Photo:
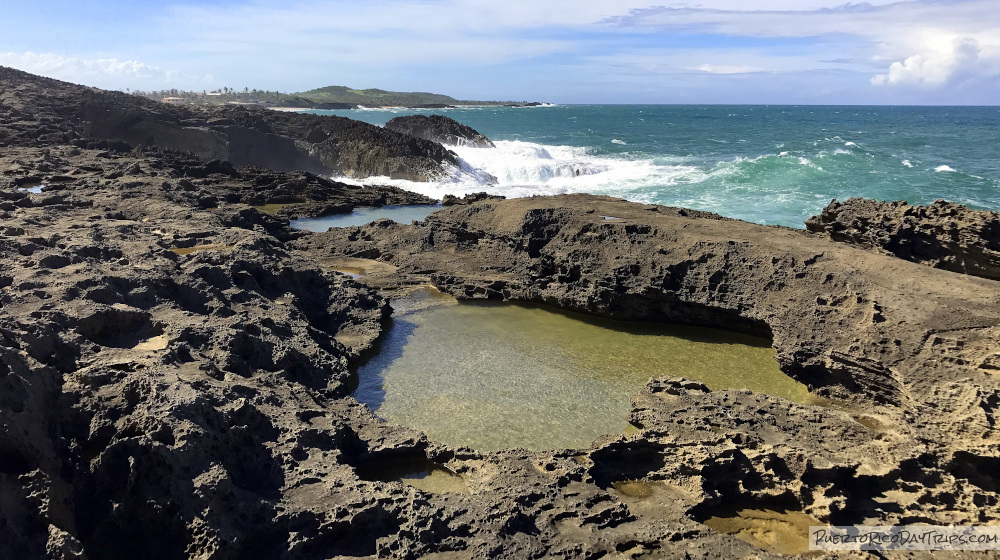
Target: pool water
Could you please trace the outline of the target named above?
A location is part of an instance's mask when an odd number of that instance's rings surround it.
[[[589,447],[596,437],[626,431],[631,398],[640,391],[651,377],[680,376],[701,381],[712,389],[747,388],[804,403],[811,397],[805,386],[780,371],[769,340],[722,330],[661,324],[621,322],[556,311],[549,308],[507,304],[439,302],[435,305],[419,305],[407,298],[394,303],[394,321],[376,356],[358,369],[359,384],[355,397],[387,420],[424,431],[433,440],[486,452],[517,447],[535,450]],[[427,302],[426,295],[414,297]]]
[[[316,218],[303,218],[289,221],[292,228],[316,232],[325,232],[331,227],[346,227],[363,225],[382,218],[387,218],[399,223],[407,224],[424,219],[431,213],[442,208],[442,205],[390,205],[377,208],[356,208],[353,212]]]

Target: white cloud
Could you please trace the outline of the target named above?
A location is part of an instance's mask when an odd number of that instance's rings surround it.
[[[911,56],[902,61],[893,62],[886,73],[874,76],[871,80],[872,84],[878,86],[915,86],[932,88],[975,77],[991,77],[1000,75],[1000,49],[995,44],[984,48],[976,39],[969,37],[961,37],[948,41],[930,42],[923,52]]]
[[[618,75],[626,74],[667,76],[685,74],[725,75],[730,74],[744,74],[764,72],[773,73],[788,73],[809,71],[816,68],[815,60],[810,56],[793,53],[785,54],[775,54],[754,49],[747,49],[736,52],[723,49],[710,49],[702,48],[689,50],[662,48],[646,48],[590,57],[586,59],[597,74]],[[827,69],[839,67],[833,63],[822,65]]]
[[[476,66],[507,63],[546,55],[579,53],[593,49],[588,31],[627,37],[629,33],[643,34],[664,25],[667,32],[695,24],[723,26],[790,9],[823,9],[838,5],[839,0],[769,0],[755,2],[756,11],[741,10],[744,0],[706,0],[696,8],[662,8],[663,0],[512,0],[502,3],[480,0],[435,0],[418,2],[398,0],[334,3],[321,0],[301,0],[280,4],[256,0],[235,10],[230,7],[181,5],[171,7],[164,22],[165,33],[172,37],[178,52],[217,57],[242,65],[249,59],[270,63],[270,68],[260,67],[262,79],[268,70],[282,74],[293,64],[311,64],[336,69],[340,75],[357,75],[369,70],[420,64],[434,66],[446,63]],[[739,73],[771,68],[770,64],[697,60],[713,69],[709,73]],[[673,18],[682,13],[682,20],[656,21],[666,14]],[[734,32],[754,35],[745,29]],[[275,59],[282,57],[286,60],[276,64]],[[691,69],[690,61],[682,66]]]
[[[138,88],[155,89],[184,86],[191,87],[195,84],[211,85],[214,81],[211,75],[193,76],[152,66],[133,60],[121,60],[113,58],[93,59],[74,57],[66,57],[52,53],[37,53],[29,51],[22,53],[10,52],[0,53],[0,65],[16,68],[27,72],[70,82],[110,89]]]
[[[765,70],[764,68],[741,65],[721,65],[703,64],[696,69],[703,72],[715,74],[733,74],[757,72],[761,72]]]
[[[246,86],[295,91],[333,83],[399,89],[432,89],[470,98],[513,90],[530,96],[545,84],[558,84],[567,93],[614,76],[654,74],[707,84],[779,82],[777,76],[796,75],[790,84],[809,78],[837,80],[836,89],[846,82],[869,93],[844,99],[930,101],[960,100],[956,88],[962,83],[968,98],[990,103],[988,89],[974,85],[1000,76],[1000,3],[996,0],[871,0],[856,5],[839,0],[584,0],[368,0],[364,2],[345,0],[236,0],[220,3],[168,0],[151,9],[142,40],[125,42],[113,35],[85,37],[86,43],[60,44],[56,29],[44,48],[75,57],[10,53],[0,55],[0,62],[67,80],[115,88],[136,88]],[[24,39],[10,50],[40,47]],[[776,97],[801,95],[796,88]],[[183,69],[184,74],[167,71],[166,67]],[[93,47],[103,54],[87,56]]]
[[[748,37],[814,37],[832,34],[840,34],[868,38],[897,40],[901,37],[936,29],[961,29],[968,35],[990,34],[1000,28],[1000,6],[993,0],[962,0],[947,3],[930,0],[905,0],[877,5],[868,3],[821,7],[805,4],[794,9],[749,9],[734,2],[717,2],[716,6],[724,4],[735,4],[731,7],[655,7],[647,9],[634,10],[625,16],[609,19],[607,23],[626,28],[645,28],[651,30],[690,30]]]
[[[537,37],[529,31],[540,26],[585,24],[600,20],[606,12],[599,7],[609,2],[585,2],[569,11],[545,2],[484,3],[471,0],[452,0],[421,2],[386,0],[334,4],[319,0],[307,0],[282,4],[254,2],[237,10],[221,6],[174,6],[163,23],[180,51],[206,53],[233,58],[256,57],[263,62],[276,56],[293,57],[297,61],[335,61],[350,65],[384,65],[397,66],[416,63],[437,63],[445,60],[491,64],[568,50],[568,40]],[[650,0],[640,0],[643,6]]]
[[[846,50],[851,53],[850,60],[857,65],[867,65],[870,72],[879,72],[870,79],[872,85],[889,85],[930,89],[945,87],[970,78],[987,79],[1000,77],[1000,5],[996,0],[972,0],[945,2],[930,0],[895,1],[876,6],[870,3],[817,8],[816,2],[799,6],[761,10],[740,8],[737,1],[717,0],[709,7],[660,7],[634,11],[627,16],[609,20],[609,24],[625,29],[644,29],[650,32],[707,33],[772,40],[814,39],[818,51],[813,60],[813,68],[825,67],[821,61],[843,59]]]

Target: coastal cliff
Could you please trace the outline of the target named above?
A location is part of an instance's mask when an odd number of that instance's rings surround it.
[[[489,138],[470,127],[442,115],[414,115],[410,116],[396,117],[387,122],[385,128],[417,137],[447,145],[464,146],[470,146],[480,148],[491,148],[496,147]]]
[[[0,67],[0,103],[5,129],[0,145],[37,147],[90,139],[121,141],[133,146],[154,146],[193,153],[204,161],[227,160],[235,166],[256,165],[280,171],[307,171],[319,174],[340,174],[356,178],[378,176],[423,181],[444,177],[457,162],[456,156],[439,144],[346,118],[280,112],[236,106],[197,108],[160,103],[139,96],[93,89]]]
[[[3,70],[0,97],[0,436],[0,558],[124,559],[534,558],[778,558],[781,550],[742,541],[712,527],[712,519],[750,510],[796,523],[977,525],[1000,523],[1000,437],[995,430],[1000,399],[1000,291],[992,280],[916,263],[806,231],[757,225],[703,212],[583,195],[506,200],[475,196],[408,226],[387,220],[315,234],[289,229],[288,222],[249,205],[289,205],[267,211],[313,213],[420,197],[397,190],[353,187],[301,170],[266,169],[255,133],[293,142],[319,128],[308,144],[322,147],[324,126],[349,136],[352,125],[310,117],[286,120],[233,108],[207,116],[104,94]],[[606,435],[586,449],[485,453],[438,444],[419,432],[380,420],[350,395],[358,379],[351,369],[374,349],[392,317],[387,295],[432,285],[458,298],[534,302],[606,317],[721,327],[770,337],[783,372],[808,385],[816,399],[808,405],[740,389],[715,391],[664,372],[632,399],[632,433]],[[447,467],[456,483],[446,491],[418,489],[384,473]],[[135,110],[137,120],[108,119],[106,137],[96,136],[80,105],[49,106],[94,97],[99,111]],[[361,167],[387,165],[410,137],[365,135],[388,155]],[[231,130],[247,131],[246,167],[223,159]],[[132,145],[119,136],[144,129],[180,145]],[[332,269],[346,258],[373,270],[357,281]],[[934,227],[935,218],[918,212],[908,217],[917,228]]]

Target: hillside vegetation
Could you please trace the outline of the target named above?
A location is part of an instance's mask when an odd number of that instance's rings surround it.
[[[299,93],[286,93],[246,88],[240,90],[226,87],[210,92],[206,91],[198,92],[173,89],[150,91],[134,90],[129,93],[154,100],[183,105],[220,105],[229,104],[256,105],[268,107],[297,107],[319,109],[353,109],[359,106],[368,107],[398,106],[420,108],[440,108],[454,106],[486,105],[523,107],[541,105],[537,102],[481,101],[458,100],[447,95],[424,92],[395,92],[378,89],[357,90],[344,86],[330,86]]]
[[[355,89],[345,86],[328,86],[303,92],[292,94],[297,97],[310,100],[318,104],[323,103],[343,103],[367,106],[404,106],[408,107],[425,106],[497,105],[506,106],[515,106],[532,105],[536,103],[503,101],[481,101],[461,100],[445,95],[426,92],[397,92],[378,89]]]

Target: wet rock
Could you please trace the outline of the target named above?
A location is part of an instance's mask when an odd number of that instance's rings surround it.
[[[469,204],[484,200],[502,200],[507,197],[500,195],[491,195],[484,192],[479,192],[477,193],[470,193],[460,198],[456,196],[447,194],[443,196],[442,203],[443,206],[449,206]]]
[[[438,115],[412,115],[393,118],[386,123],[385,128],[446,145],[461,146],[468,146],[480,148],[495,148],[494,143],[485,136],[472,128],[446,116]]]

